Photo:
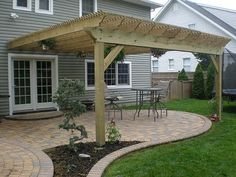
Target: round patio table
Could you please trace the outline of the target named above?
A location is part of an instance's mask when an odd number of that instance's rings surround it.
[[[138,118],[139,117],[140,112],[145,102],[146,103],[147,103],[149,107],[148,108],[148,118],[150,115],[150,110],[151,108],[154,114],[154,120],[155,122],[157,117],[158,119],[159,115],[157,109],[157,103],[159,99],[160,91],[164,90],[161,88],[156,87],[152,87],[150,88],[132,88],[131,90],[135,91],[136,93],[136,110],[134,116],[134,121],[136,117],[136,114],[138,114]]]

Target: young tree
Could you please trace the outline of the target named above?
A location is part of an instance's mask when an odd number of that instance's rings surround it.
[[[204,87],[205,89],[204,84],[205,86],[204,81],[204,77],[202,68],[200,64],[199,63],[195,71],[193,80],[192,91],[192,97],[195,98],[201,99],[205,98],[205,91]]]
[[[184,67],[178,74],[178,81],[183,81],[188,80],[188,77],[184,69]]]
[[[215,69],[213,64],[211,61],[210,63],[207,70],[207,74],[206,89],[206,94],[207,98],[211,99],[212,97],[212,93],[214,86],[215,73]]]
[[[83,95],[84,93],[84,85],[78,80],[65,79],[60,81],[59,86],[55,94],[54,98],[54,102],[56,102],[59,108],[64,114],[64,118],[63,123],[61,123],[58,127],[71,132],[71,136],[69,140],[69,147],[73,149],[75,151],[77,151],[77,147],[75,145],[76,142],[82,139],[87,137],[87,133],[84,126],[82,125],[77,125],[74,119],[82,114],[86,110],[84,105],[80,102],[79,96]]]

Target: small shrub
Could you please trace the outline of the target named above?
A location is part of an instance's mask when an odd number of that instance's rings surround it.
[[[203,71],[200,64],[199,63],[194,74],[193,82],[192,87],[192,97],[194,98],[201,99],[205,98],[205,91],[204,87],[205,88]]]
[[[116,126],[114,119],[113,121],[112,119],[110,123],[108,123],[106,130],[106,135],[109,143],[113,144],[119,142],[121,137],[121,135],[117,127]]]
[[[209,99],[213,98],[212,97],[212,93],[214,86],[215,73],[215,69],[213,63],[211,62],[208,67],[207,69],[207,73],[206,88],[206,97]]]
[[[208,102],[210,105],[210,109],[211,107],[212,114],[216,114],[217,112],[217,103],[215,97],[211,98]]]
[[[183,81],[188,80],[188,77],[184,69],[184,67],[178,74],[178,81]]]
[[[69,140],[69,147],[73,149],[74,151],[78,151],[75,145],[76,142],[83,139],[83,138],[87,138],[87,133],[84,126],[82,125],[77,125],[75,122],[74,118],[80,116],[86,110],[84,105],[80,102],[79,96],[83,95],[84,93],[84,85],[78,80],[73,80],[67,79],[65,80],[61,80],[59,84],[59,86],[55,94],[54,98],[54,102],[56,102],[59,108],[63,113],[64,114],[64,118],[63,123],[59,125],[60,126],[58,127],[71,132],[71,136]],[[78,136],[74,133],[79,132]]]

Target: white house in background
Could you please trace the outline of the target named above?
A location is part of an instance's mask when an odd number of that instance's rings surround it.
[[[152,60],[151,65],[152,72],[177,72],[183,69],[184,68],[186,72],[194,72],[196,67],[198,63],[197,59],[195,58],[193,54],[188,52],[170,51],[163,55],[159,58],[152,57],[151,60]]]
[[[227,44],[226,49],[236,54],[236,11],[219,7],[208,6],[208,5],[197,4],[193,2],[184,0],[169,0],[165,5],[159,12],[153,21],[174,25],[194,29],[200,31],[214,34],[231,38],[231,41]],[[197,61],[192,53],[178,52],[172,51],[166,53],[157,60],[156,58],[152,57],[152,72],[176,72],[184,68],[188,71],[194,71],[197,65]]]

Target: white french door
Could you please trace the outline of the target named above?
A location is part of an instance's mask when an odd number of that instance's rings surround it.
[[[55,60],[45,59],[22,59],[16,58],[18,59],[12,59],[12,82],[11,80],[12,86],[12,111],[15,112],[25,110],[38,110],[36,109],[55,107],[55,105],[52,100],[53,92],[55,91],[57,83],[56,62]]]

